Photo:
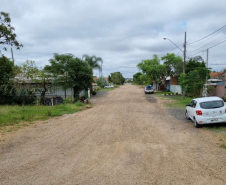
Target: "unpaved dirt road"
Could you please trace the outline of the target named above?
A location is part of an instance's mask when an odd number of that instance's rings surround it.
[[[167,114],[158,103],[152,103],[145,98],[143,90],[131,85],[125,85],[117,89],[108,93],[106,97],[94,99],[95,103],[95,107],[72,115],[68,115],[46,121],[46,124],[39,124],[26,130],[18,130],[12,139],[6,142],[0,148],[0,183],[5,185],[12,184],[34,185],[63,184],[150,184],[175,185],[190,184],[221,185],[226,184],[226,150],[222,149],[215,143],[202,134],[201,130],[177,120]]]

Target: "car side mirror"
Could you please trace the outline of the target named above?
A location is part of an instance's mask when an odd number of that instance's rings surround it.
[[[187,104],[186,106],[191,106],[191,104]]]

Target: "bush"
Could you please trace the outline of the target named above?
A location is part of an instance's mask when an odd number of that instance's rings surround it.
[[[221,98],[225,101],[223,102],[226,102],[226,97]]]
[[[103,77],[98,77],[100,78],[96,80],[96,83],[99,85],[97,86],[103,87],[107,85],[107,82],[105,78]]]
[[[93,90],[92,95],[96,95],[96,93],[98,92],[94,91]]]

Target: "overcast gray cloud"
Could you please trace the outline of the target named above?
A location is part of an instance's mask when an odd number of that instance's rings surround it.
[[[177,0],[117,0],[31,0],[0,0],[1,11],[9,13],[12,20],[12,25],[16,28],[16,32],[18,39],[24,46],[21,50],[14,52],[15,58],[18,64],[28,60],[34,60],[38,66],[45,66],[54,53],[71,53],[78,57],[82,57],[83,54],[94,55],[104,58],[103,70],[105,77],[112,72],[119,71],[123,73],[124,77],[133,77],[131,76],[139,70],[134,66],[143,59],[151,58],[153,54],[158,54],[160,57],[168,52],[174,52],[179,55],[183,54],[178,49],[170,50],[175,47],[168,41],[164,41],[163,37],[169,38],[178,45],[182,45],[184,40],[184,32],[187,31],[187,39],[188,43],[201,38],[211,33],[226,24],[226,4],[225,0],[214,0],[216,1],[202,0],[198,1],[194,0],[185,1]],[[210,49],[209,64],[226,64],[225,60],[226,56],[225,50],[226,42],[216,47]],[[188,47],[188,56],[195,53],[190,52],[200,47],[212,39],[203,42],[199,42]],[[225,31],[212,38],[213,42],[226,39],[226,28]],[[226,66],[210,65],[213,69],[218,70]],[[199,55],[205,57],[206,53],[202,51]],[[9,49],[5,55],[10,57]],[[93,73],[98,75],[98,72]]]

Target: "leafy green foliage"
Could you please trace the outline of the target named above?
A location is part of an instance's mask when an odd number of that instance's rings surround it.
[[[15,94],[14,90],[13,92],[13,87],[11,83],[11,78],[15,77],[14,76],[14,63],[4,56],[0,57],[0,104],[9,104],[13,101],[12,98]]]
[[[1,57],[0,58],[0,85],[7,84],[9,82],[10,78],[12,78],[14,75],[14,66],[13,62],[8,59],[7,57],[3,56]]]
[[[146,78],[146,80],[148,83],[157,82],[161,82],[161,80],[166,74],[166,66],[160,64],[160,60],[157,55],[153,55],[153,58],[151,59],[143,60],[136,66],[144,73],[142,74],[146,74],[146,76],[142,76],[138,73],[134,76],[137,81],[138,79],[138,74],[140,79],[143,78],[139,80],[141,81],[139,82],[143,84],[142,81],[143,80]]]
[[[107,82],[105,78],[101,76],[102,77],[99,77],[96,81],[96,82],[98,85],[99,86],[103,88],[103,87],[107,85]]]
[[[140,85],[141,84],[140,77],[142,74],[143,73],[139,72],[133,75],[133,82],[134,82]]]
[[[111,80],[111,76],[109,74],[108,78],[108,82],[113,82]]]
[[[166,66],[167,76],[176,75],[180,75],[182,73],[183,69],[183,62],[181,57],[179,56],[177,56],[173,53],[169,54],[168,52],[167,55],[160,58],[165,61],[164,62],[165,66]]]
[[[92,70],[88,64],[89,63],[85,62],[78,58],[76,58],[71,54],[64,54],[60,55],[55,53],[53,59],[50,59],[50,65],[45,66],[44,70],[48,71],[49,72],[54,75],[54,85],[58,85],[63,87],[66,91],[67,88],[73,88],[74,90],[74,98],[79,98],[77,97],[76,97],[80,91],[88,89],[93,80],[92,75]]]
[[[200,57],[196,58],[194,58],[190,59],[188,63],[186,65],[187,73],[182,73],[179,77],[179,83],[181,86],[183,91],[187,96],[194,97],[200,96],[202,93],[203,88],[207,78],[209,77],[210,70],[203,65],[205,63],[201,62],[203,63],[199,63]],[[199,60],[197,60],[198,58]]]
[[[201,56],[197,56],[197,57],[190,58],[187,64],[186,65],[185,73],[189,73],[189,72],[194,70],[198,68],[202,68],[204,67],[205,69],[205,65],[204,61]]]
[[[11,18],[10,18],[8,13],[2,12],[0,12],[0,45],[8,45],[16,47],[18,49],[19,49],[24,46],[18,42],[16,38],[17,36],[14,32],[15,28],[11,26]],[[7,50],[7,48],[5,47],[2,49]]]
[[[125,80],[125,79],[120,72],[113,72],[115,73],[111,73],[111,81],[115,84],[120,84],[118,85],[123,84],[124,84]]]
[[[85,54],[86,55],[83,55],[84,60],[92,69],[92,70],[96,69],[100,70],[101,69],[101,65],[98,63],[102,63],[103,62],[102,58],[94,56],[90,56]]]

